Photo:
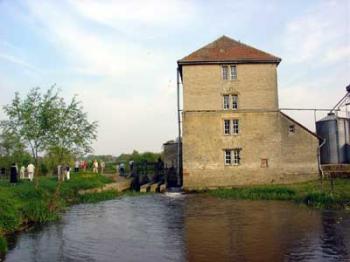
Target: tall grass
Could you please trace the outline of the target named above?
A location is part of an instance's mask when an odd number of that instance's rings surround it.
[[[2,236],[0,234],[0,259],[1,261],[1,256],[5,254],[7,251],[7,244],[6,239]]]

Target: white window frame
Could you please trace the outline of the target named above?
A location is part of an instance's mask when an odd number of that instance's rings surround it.
[[[230,79],[232,80],[236,80],[237,78],[237,69],[236,65],[231,65],[230,68]]]
[[[240,153],[241,150],[239,148],[235,148],[234,150],[233,148],[231,155],[231,159],[232,165],[240,165],[241,161],[239,160],[241,160]],[[233,154],[233,158],[232,156]]]
[[[232,163],[232,150],[225,149],[224,152],[224,161],[225,165],[231,165]]]
[[[224,119],[224,134],[226,135],[230,135],[231,133],[231,121],[227,119]]]
[[[229,110],[230,108],[230,95],[223,95],[223,109],[225,110]],[[226,99],[227,97],[227,101]]]
[[[229,78],[229,67],[227,65],[223,65],[222,68],[222,79],[224,80],[228,80]]]
[[[235,135],[239,134],[240,129],[239,126],[239,119],[233,119],[232,122],[232,134]]]
[[[232,96],[231,94],[232,102],[232,108],[233,110],[237,110],[238,108],[238,96],[237,94],[233,94]]]

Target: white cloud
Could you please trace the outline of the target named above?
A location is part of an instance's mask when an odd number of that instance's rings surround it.
[[[349,46],[342,46],[338,48],[335,48],[331,50],[328,50],[328,51],[321,60],[322,60],[323,63],[331,64],[329,63],[336,63],[340,61],[347,61],[348,65],[350,65],[350,44],[349,42]]]
[[[150,0],[146,2],[142,0],[116,1],[94,1],[90,0],[86,1],[76,1],[70,0],[70,2],[79,12],[81,14],[88,18],[121,30],[121,24],[128,23],[137,23],[149,26],[155,26],[159,27],[164,26],[175,25],[181,23],[185,23],[193,14],[195,10],[192,4],[188,1],[179,0],[181,1],[170,0],[166,1],[156,0]]]
[[[2,59],[15,64],[18,65],[25,67],[25,68],[35,72],[39,72],[40,70],[36,67],[25,61],[12,55],[6,54],[4,54],[0,53],[0,59]]]
[[[321,4],[308,11],[304,14],[291,21],[287,24],[285,32],[281,39],[285,49],[285,60],[296,63],[314,63],[316,65],[322,61],[327,62],[327,59],[322,59],[325,55],[333,53],[334,48],[345,50],[349,45],[349,7],[347,4],[343,5],[336,1],[329,1],[325,2],[321,2]],[[348,56],[344,57],[339,56],[336,58],[348,59]]]

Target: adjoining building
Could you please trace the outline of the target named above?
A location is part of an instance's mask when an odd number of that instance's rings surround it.
[[[318,151],[319,139],[315,134],[279,110],[278,103],[277,76],[277,67],[282,59],[224,36],[209,44],[178,61],[178,72],[182,80],[183,88],[182,134],[183,184],[184,189],[195,189],[225,187],[250,184],[287,183],[311,180],[318,178]]]

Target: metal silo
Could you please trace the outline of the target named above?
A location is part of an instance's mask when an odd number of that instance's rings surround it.
[[[329,113],[326,117],[316,122],[316,129],[317,135],[325,140],[325,144],[320,148],[320,152],[321,164],[339,164],[350,163],[350,155],[349,142],[350,138],[349,135],[350,131],[349,126],[349,119],[340,117],[338,117],[333,113]]]

